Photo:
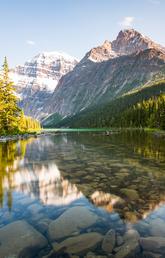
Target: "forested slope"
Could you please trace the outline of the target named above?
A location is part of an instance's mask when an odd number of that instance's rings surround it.
[[[98,127],[126,126],[132,126],[141,127],[145,126],[156,127],[161,127],[160,122],[157,122],[157,118],[161,116],[162,120],[162,112],[164,112],[164,102],[165,84],[165,80],[160,80],[149,85],[138,89],[136,91],[130,92],[112,101],[107,104],[100,106],[96,106],[89,109],[81,112],[72,117],[68,117],[60,121],[54,120],[54,122],[51,118],[51,124],[47,123],[47,127],[63,127],[84,128],[91,127],[89,128]],[[158,113],[161,112],[161,115]]]

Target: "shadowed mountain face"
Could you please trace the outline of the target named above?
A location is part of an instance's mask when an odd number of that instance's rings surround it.
[[[124,93],[149,81],[157,74],[164,74],[165,68],[165,48],[153,42],[153,41],[136,31],[131,29],[120,32],[115,40],[111,42],[107,41],[101,46],[91,49],[72,71],[63,76],[59,82],[52,96],[46,104],[45,107],[46,114],[54,113],[58,113],[63,116],[72,115],[90,106],[108,101]]]

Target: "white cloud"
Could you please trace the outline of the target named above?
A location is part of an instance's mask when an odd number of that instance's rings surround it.
[[[124,28],[127,28],[132,27],[133,23],[135,19],[135,17],[129,16],[126,17],[125,16],[121,22],[119,22],[119,25]]]
[[[27,40],[26,42],[27,44],[32,46],[35,45],[35,42],[31,40]]]

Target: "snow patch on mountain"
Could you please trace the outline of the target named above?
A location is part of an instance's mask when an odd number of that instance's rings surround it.
[[[62,76],[73,70],[73,68],[77,65],[78,61],[77,59],[65,53],[61,52],[57,52],[44,52],[40,53],[31,59],[27,61],[23,66],[19,65],[10,71],[10,77],[14,84],[16,88],[17,93],[21,100],[21,107],[23,108],[26,115],[30,115],[34,117],[39,117],[41,112],[39,111],[43,110],[44,103],[47,101],[54,91],[58,83]]]
[[[12,81],[13,81],[15,86],[22,88],[22,89],[27,87],[30,88],[33,86],[35,86],[40,90],[44,90],[49,92],[53,92],[55,89],[58,83],[58,81],[57,79],[42,77],[37,76],[37,78],[35,78],[31,76],[24,75],[13,72],[10,72],[10,77]]]

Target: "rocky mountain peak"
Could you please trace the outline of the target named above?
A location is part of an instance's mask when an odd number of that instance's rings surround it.
[[[148,49],[153,48],[155,48],[162,51],[165,51],[165,49],[161,46],[158,44],[157,44],[149,38],[143,35],[137,31],[133,29],[127,29],[125,30],[121,30],[118,35],[116,39],[112,43],[112,49],[120,55],[128,55]]]
[[[110,41],[106,40],[105,40],[102,46],[102,48],[104,48],[110,51],[112,50],[112,46]]]
[[[120,31],[117,37],[114,41],[111,42],[107,40],[100,46],[91,49],[82,60],[83,63],[89,60],[93,62],[101,62],[105,61],[124,55],[130,55],[134,53],[138,53],[147,49],[151,49],[152,48],[161,51],[165,54],[165,48],[151,40],[151,39],[143,35],[137,31],[133,29],[126,29]]]
[[[110,42],[106,40],[102,45],[91,49],[74,69],[61,79],[50,101],[51,105],[47,102],[45,109],[48,114],[57,113],[63,116],[73,115],[89,107],[107,102],[119,96],[152,80],[152,78],[160,73],[164,73],[165,65],[165,51],[162,46],[159,45],[140,33],[133,29],[120,31],[115,41]]]
[[[115,52],[112,49],[111,42],[107,40],[105,40],[103,44],[100,46],[93,48],[86,54],[85,59],[87,58],[88,59],[91,61],[96,62],[101,62],[106,61],[110,59],[115,58],[117,56]]]

